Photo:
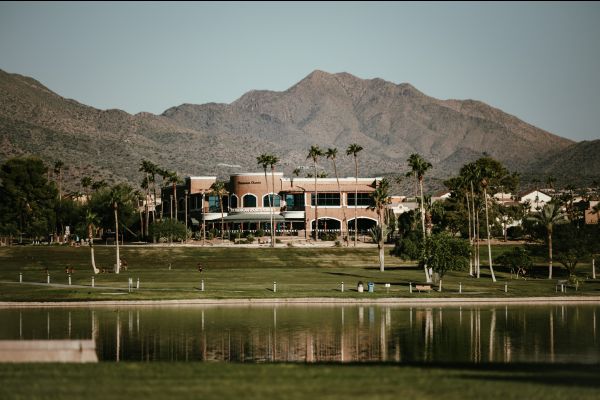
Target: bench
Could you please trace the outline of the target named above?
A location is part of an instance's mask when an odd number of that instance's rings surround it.
[[[419,292],[423,291],[428,292],[432,290],[432,285],[428,284],[415,284],[415,289]]]
[[[578,283],[572,284],[567,280],[558,280],[555,286],[555,292],[558,292],[559,288],[561,292],[566,292],[567,287],[569,287],[574,288],[576,292],[578,289]]]

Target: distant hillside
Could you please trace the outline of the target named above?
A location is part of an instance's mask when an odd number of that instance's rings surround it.
[[[225,177],[234,172],[259,170],[255,157],[264,152],[276,153],[281,159],[279,168],[289,175],[295,167],[311,165],[305,158],[310,145],[317,144],[324,148],[337,147],[339,151],[337,162],[341,175],[351,176],[354,170],[352,159],[345,155],[345,148],[353,141],[365,147],[359,158],[361,175],[399,175],[407,170],[406,160],[411,153],[418,152],[435,165],[429,180],[433,188],[439,188],[443,179],[453,174],[466,162],[476,159],[486,153],[506,163],[509,168],[523,172],[530,170],[530,165],[541,165],[552,156],[578,144],[537,128],[499,110],[477,101],[439,100],[427,96],[408,84],[396,84],[379,79],[363,80],[346,73],[331,74],[317,70],[284,92],[250,91],[231,104],[180,105],[167,110],[159,116],[148,113],[132,115],[119,110],[99,110],[59,96],[33,79],[0,71],[0,159],[26,154],[38,155],[50,164],[59,158],[72,168],[66,172],[73,185],[84,175],[94,175],[114,181],[125,180],[138,184],[142,177],[138,170],[140,161],[145,158],[182,175],[210,174]],[[324,159],[319,164],[332,176],[331,161]]]
[[[600,139],[592,141],[584,141],[574,144],[559,152],[531,165],[526,177],[532,177],[537,176],[543,183],[548,176],[554,177],[560,184],[587,185],[593,182],[600,182]]]

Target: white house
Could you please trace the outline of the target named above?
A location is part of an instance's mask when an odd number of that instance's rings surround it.
[[[544,205],[552,200],[552,197],[545,193],[538,190],[534,190],[521,195],[519,202],[523,204],[529,204],[531,213],[540,210]]]

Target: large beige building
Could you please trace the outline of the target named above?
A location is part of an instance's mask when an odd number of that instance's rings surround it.
[[[219,199],[211,190],[211,186],[218,178],[211,176],[187,177],[183,185],[177,185],[174,198],[172,186],[166,187],[162,189],[163,212],[166,217],[175,212],[175,201],[177,205],[177,218],[181,221],[185,221],[187,212],[188,223],[199,228],[202,223],[219,228],[222,216],[226,230],[270,230],[271,209],[273,213],[274,224],[278,232],[309,236],[315,228],[315,221],[318,216],[318,231],[335,232],[346,231],[346,221],[351,233],[355,230],[355,220],[361,233],[378,224],[376,212],[368,209],[370,202],[370,194],[375,190],[376,184],[382,178],[339,178],[340,190],[335,178],[316,178],[316,191],[318,195],[318,207],[315,207],[315,178],[287,178],[280,172],[276,172],[273,176],[268,172],[266,181],[264,173],[244,173],[231,175],[227,186],[227,193],[223,198],[222,214]]]

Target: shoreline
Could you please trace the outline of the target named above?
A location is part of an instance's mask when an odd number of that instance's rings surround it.
[[[527,305],[540,306],[558,304],[600,304],[600,296],[592,296],[570,297],[560,296],[562,297],[531,297],[499,298],[465,298],[451,297],[442,299],[428,298],[412,299],[406,298],[354,299],[326,298],[291,298],[269,299],[265,298],[217,299],[160,300],[136,300],[76,301],[20,302],[0,302],[0,309],[15,308],[74,308],[97,307],[162,307],[185,306],[252,306],[309,305],[313,306],[334,305],[381,305],[404,306],[433,306],[437,307],[471,305]]]

